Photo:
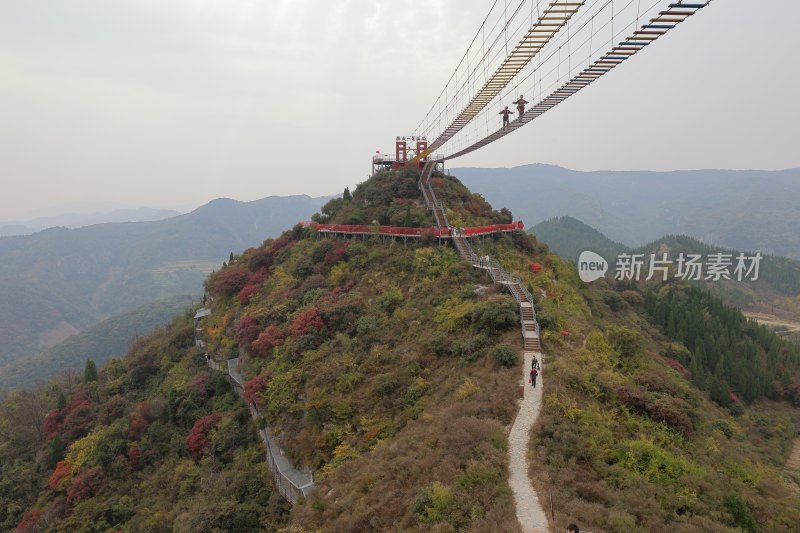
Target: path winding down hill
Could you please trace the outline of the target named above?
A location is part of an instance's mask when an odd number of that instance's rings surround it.
[[[548,521],[540,500],[528,476],[528,454],[531,429],[539,415],[542,399],[543,384],[541,373],[535,389],[527,383],[528,373],[530,368],[533,355],[537,355],[539,360],[543,365],[543,358],[540,352],[524,352],[524,361],[521,380],[525,387],[525,397],[519,401],[520,407],[511,429],[509,437],[509,483],[514,496],[517,518],[524,533],[543,533],[549,531]]]

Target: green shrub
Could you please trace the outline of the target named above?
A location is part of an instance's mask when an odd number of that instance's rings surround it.
[[[608,328],[607,335],[609,341],[622,358],[631,358],[642,353],[644,349],[644,341],[640,333],[623,326],[612,326]]]
[[[492,335],[508,329],[517,326],[518,322],[517,307],[514,301],[504,297],[492,298],[479,304],[473,309],[472,316],[472,321],[478,331]]]
[[[383,293],[378,299],[378,305],[383,311],[390,315],[394,312],[394,310],[402,304],[404,300],[402,293],[397,288],[390,288]]]
[[[497,345],[492,351],[492,355],[499,365],[507,367],[512,367],[516,365],[518,358],[516,351],[514,348],[508,345]]]
[[[452,490],[446,486],[437,481],[426,487],[421,491],[414,503],[412,510],[423,522],[436,522],[445,521],[448,517],[454,505]]]
[[[731,515],[733,520],[731,525],[741,528],[746,531],[751,532],[757,531],[757,526],[751,512],[749,507],[739,494],[735,493],[730,493],[725,497],[724,504],[725,508]]]
[[[626,304],[624,299],[617,293],[613,291],[608,291],[603,294],[603,301],[612,311],[616,312],[620,311],[624,309]]]

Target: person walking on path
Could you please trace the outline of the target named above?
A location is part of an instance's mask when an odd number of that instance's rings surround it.
[[[534,369],[541,370],[540,364],[536,356],[534,355],[532,358],[531,364],[531,368]]]
[[[522,117],[524,113],[525,108],[525,104],[530,103],[525,100],[524,99],[523,95],[520,95],[519,99],[512,103],[516,104],[519,115],[519,119],[522,119]]]
[[[509,117],[512,113],[513,112],[508,109],[508,106],[505,106],[505,107],[499,114],[503,115],[503,128],[504,130],[507,126],[508,128],[509,121]]]
[[[580,533],[578,526],[573,523],[567,526],[566,531],[568,533]]]
[[[537,377],[539,373],[537,369],[536,368],[532,368],[530,372],[530,381],[532,385],[533,389],[534,388],[536,387],[536,383]]]

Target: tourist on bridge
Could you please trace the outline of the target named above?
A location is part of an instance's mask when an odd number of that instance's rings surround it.
[[[525,100],[524,99],[523,95],[520,95],[518,100],[512,103],[516,104],[519,115],[519,119],[521,120],[524,113],[525,108],[525,104],[530,103]]]
[[[508,106],[505,106],[504,110],[502,110],[499,114],[503,115],[503,129],[504,129],[508,126],[509,122],[509,117],[512,113],[513,112],[508,109]]]

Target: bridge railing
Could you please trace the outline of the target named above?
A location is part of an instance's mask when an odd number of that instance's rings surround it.
[[[501,232],[510,232],[524,229],[524,224],[521,220],[510,224],[496,224],[477,227],[463,228],[462,233],[465,237],[470,237],[484,235]]]
[[[339,233],[365,235],[378,235],[408,237],[422,237],[428,235],[441,238],[450,237],[452,231],[448,228],[440,228],[436,227],[424,228],[416,228],[385,226],[355,225],[327,224],[315,224],[311,225],[320,233]]]

